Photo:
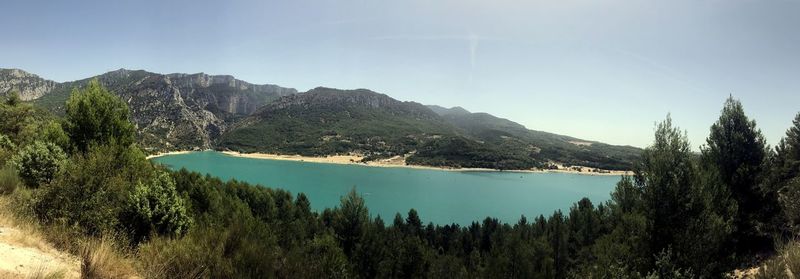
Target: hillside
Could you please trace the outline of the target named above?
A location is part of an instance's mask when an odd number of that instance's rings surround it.
[[[408,164],[455,167],[471,167],[505,169],[526,169],[545,166],[552,161],[608,169],[629,169],[632,161],[638,155],[639,149],[627,147],[618,147],[547,133],[529,130],[519,124],[483,113],[471,113],[461,108],[446,109],[434,106],[427,107],[413,102],[401,102],[386,95],[363,89],[355,90],[342,90],[319,87],[302,94],[284,97],[269,104],[235,125],[220,138],[219,147],[242,152],[258,152],[307,155],[314,156],[349,153],[363,154],[369,159],[406,156]],[[591,145],[574,144],[586,142]]]
[[[342,90],[319,87],[304,93],[281,98],[263,107],[249,117],[237,124],[227,133],[222,136],[219,145],[234,150],[248,152],[264,152],[293,153],[307,155],[322,155],[338,153],[356,152],[379,156],[393,156],[407,153],[415,149],[420,142],[439,137],[456,135],[455,127],[446,123],[440,116],[418,103],[397,101],[386,95],[363,89],[355,90]]]
[[[447,122],[459,128],[469,136],[483,142],[498,146],[505,150],[518,150],[533,149],[537,157],[547,161],[560,162],[565,164],[618,170],[623,169],[630,169],[631,163],[638,157],[641,149],[628,146],[617,146],[545,132],[528,129],[524,126],[515,122],[485,113],[472,113],[460,107],[455,107],[449,109],[437,106],[428,106],[434,111],[441,115]]]
[[[18,92],[21,99],[25,101],[33,100],[39,98],[52,91],[59,84],[53,81],[44,79],[36,75],[17,69],[0,69],[0,96],[5,96],[7,92],[14,90]]]
[[[8,84],[8,86],[0,86],[0,93],[4,94],[11,90],[19,91],[24,100],[34,100],[35,104],[49,109],[57,114],[62,114],[65,102],[74,88],[80,88],[96,77],[100,82],[127,102],[131,110],[132,121],[136,124],[140,142],[151,151],[200,148],[213,148],[212,143],[235,119],[248,115],[261,106],[281,96],[298,93],[295,89],[281,87],[274,85],[258,85],[245,82],[230,76],[217,76],[200,73],[196,74],[160,74],[139,70],[120,69],[94,77],[71,82],[59,83],[44,80],[20,70],[4,70],[0,73],[11,73],[0,76],[0,85]]]

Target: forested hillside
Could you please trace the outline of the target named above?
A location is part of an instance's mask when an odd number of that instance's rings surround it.
[[[348,153],[364,154],[367,160],[397,156],[406,156],[409,164],[452,167],[467,167],[501,169],[521,169],[544,168],[553,162],[615,170],[628,170],[641,151],[637,148],[613,146],[595,142],[589,142],[569,137],[529,130],[522,125],[486,114],[473,114],[463,110],[460,114],[436,113],[435,107],[428,107],[412,102],[402,102],[385,95],[367,90],[342,90],[327,88],[317,88],[304,93],[281,98],[263,107],[249,117],[239,122],[221,137],[218,147],[243,152],[259,152],[310,155],[315,156]]]
[[[146,160],[137,143],[127,104],[94,81],[68,98],[63,119],[11,96],[0,105],[0,192],[13,203],[9,209],[19,218],[35,220],[45,236],[59,247],[81,255],[86,278],[123,278],[131,276],[150,278],[255,278],[270,277],[319,278],[323,277],[544,278],[719,278],[736,268],[757,265],[759,257],[776,252],[773,244],[798,236],[799,223],[800,113],[782,142],[774,149],[769,149],[755,123],[746,116],[740,101],[727,99],[718,121],[713,124],[700,157],[692,153],[685,135],[668,117],[658,125],[654,140],[635,165],[633,177],[622,177],[607,203],[596,204],[587,199],[578,200],[567,213],[558,211],[548,216],[523,216],[513,225],[488,217],[466,226],[428,223],[412,209],[396,216],[373,216],[355,190],[342,197],[340,206],[314,213],[305,195],[182,171],[171,172]],[[797,258],[782,254],[760,271],[767,278],[786,278],[799,272]]]
[[[628,170],[632,168],[632,163],[640,156],[641,149],[628,146],[617,146],[534,130],[529,130],[524,126],[510,120],[499,118],[487,113],[472,113],[460,107],[448,109],[436,106],[428,106],[440,115],[449,123],[461,129],[466,135],[488,144],[497,146],[501,150],[511,150],[520,153],[531,152],[535,153],[534,157],[549,161],[562,163],[569,165],[585,166],[603,169],[618,170]]]

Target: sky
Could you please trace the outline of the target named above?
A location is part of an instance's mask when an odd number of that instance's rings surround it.
[[[777,143],[800,109],[800,0],[769,1],[703,0],[646,1],[642,0],[476,1],[468,0],[338,1],[128,1],[4,0],[0,36],[0,68],[19,68],[59,82],[85,78],[121,68],[163,72],[227,74],[249,82],[276,84],[304,91],[319,86],[347,89],[366,88],[403,100],[445,106],[460,106],[474,112],[486,112],[524,124],[529,128],[615,144],[645,147],[653,141],[654,124],[670,114],[675,124],[686,131],[695,150],[703,144],[728,95],[741,100],[748,116],[756,120],[771,146]]]

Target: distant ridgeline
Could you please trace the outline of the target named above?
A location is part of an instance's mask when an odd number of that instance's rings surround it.
[[[231,76],[217,76],[202,74],[160,74],[137,70],[122,69],[82,80],[59,83],[16,69],[0,69],[0,96],[13,90],[18,92],[23,100],[30,101],[59,115],[63,113],[63,105],[74,87],[81,87],[94,77],[128,103],[141,145],[151,152],[193,149],[223,149],[245,152],[259,152],[318,156],[337,154],[361,154],[368,160],[403,156],[408,164],[439,166],[509,169],[548,168],[554,163],[612,170],[628,170],[641,153],[640,149],[627,146],[616,146],[528,129],[517,123],[484,113],[472,113],[459,107],[449,109],[437,106],[427,106],[413,102],[403,102],[366,89],[344,90],[319,87],[300,94],[295,89],[269,85],[257,85],[238,80]]]

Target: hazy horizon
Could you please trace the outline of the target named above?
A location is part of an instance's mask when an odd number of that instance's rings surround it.
[[[163,72],[226,74],[255,84],[271,83],[304,91],[319,86],[348,89],[366,88],[403,100],[447,107],[460,106],[473,112],[485,112],[523,124],[528,128],[613,144],[645,147],[651,143],[654,123],[671,113],[675,123],[687,131],[694,149],[704,143],[710,125],[715,121],[726,98],[731,94],[742,102],[749,117],[756,120],[771,146],[777,143],[800,108],[800,85],[796,80],[800,70],[800,33],[795,30],[800,24],[798,1],[689,1],[651,2],[625,1],[495,2],[461,1],[382,3],[349,1],[273,3],[258,1],[211,2],[105,1],[67,2],[28,1],[6,4],[8,13],[0,22],[9,27],[0,46],[0,68],[17,68],[60,82],[84,78],[121,68]]]

